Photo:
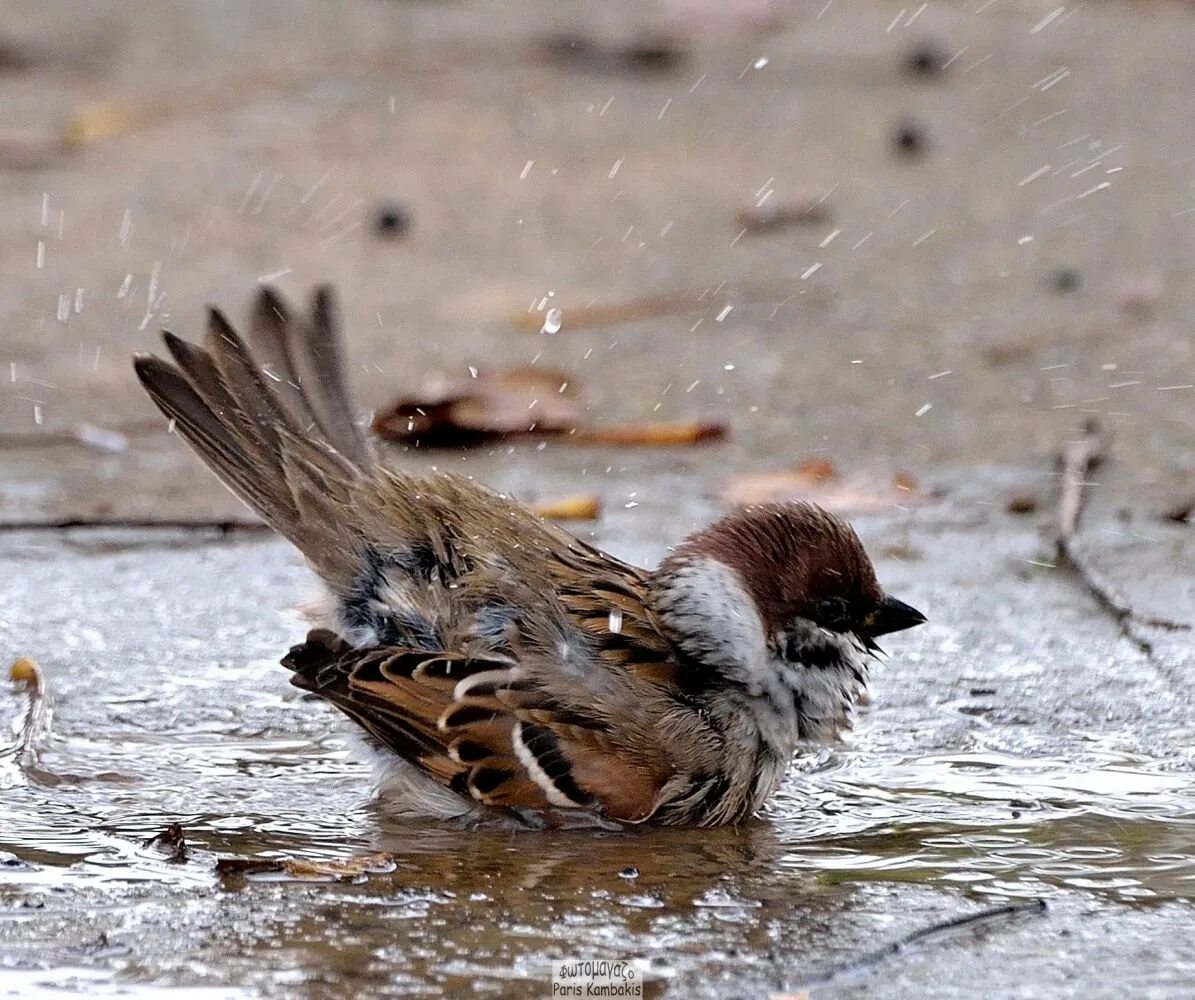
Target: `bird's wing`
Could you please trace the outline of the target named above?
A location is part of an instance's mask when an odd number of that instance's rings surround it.
[[[516,640],[514,657],[495,653],[434,652],[396,646],[353,647],[329,630],[315,629],[281,661],[295,673],[291,682],[328,700],[363,727],[377,743],[417,767],[445,787],[484,806],[540,811],[589,810],[619,821],[638,822],[650,817],[671,774],[651,753],[642,753],[605,711],[586,703],[584,683],[575,688],[521,662]],[[560,597],[601,652],[593,667],[624,675],[632,692],[636,686],[667,684],[663,641],[652,629],[643,607],[635,603],[627,580],[620,585],[615,574],[605,574],[592,596],[578,588]],[[621,629],[606,635],[613,605],[622,613]]]
[[[648,599],[647,573],[579,541],[573,541],[568,546],[555,549],[548,555],[549,569],[558,598],[573,625],[588,638],[598,660],[616,674],[627,673],[630,680],[639,680],[665,691],[675,691],[679,685],[679,667],[673,645],[664,634]]]

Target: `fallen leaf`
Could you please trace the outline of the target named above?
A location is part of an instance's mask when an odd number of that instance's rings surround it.
[[[841,480],[828,460],[816,459],[802,464],[795,469],[742,475],[731,480],[723,489],[722,498],[728,503],[739,506],[799,500],[811,501],[832,512],[855,514],[923,504],[935,498],[921,489],[915,479],[906,473],[899,472],[886,480],[863,474]]]
[[[547,368],[525,367],[482,372],[471,378],[439,378],[431,380],[418,396],[399,398],[374,418],[373,430],[383,438],[430,447],[461,446],[520,434],[539,433],[561,433],[574,427],[583,415],[583,406],[567,372]]]
[[[369,874],[385,873],[395,870],[396,865],[391,854],[379,853],[349,859],[320,861],[300,859],[274,858],[221,858],[217,860],[216,869],[219,875],[258,875],[279,874],[300,880],[318,880],[357,881]]]
[[[386,440],[423,447],[463,447],[519,436],[566,436],[571,442],[614,445],[685,445],[724,438],[728,430],[724,424],[692,421],[585,426],[586,407],[576,380],[567,372],[550,368],[528,367],[481,372],[471,368],[471,377],[438,378],[429,382],[418,396],[400,398],[374,417],[373,431]]]
[[[729,431],[725,424],[714,422],[698,422],[680,421],[638,424],[610,425],[576,429],[569,437],[576,442],[622,445],[685,445],[724,439]]]
[[[1018,515],[1024,515],[1033,513],[1037,510],[1038,502],[1036,498],[1030,495],[1024,494],[1018,494],[1008,498],[1005,505],[1005,509],[1007,513]]]
[[[602,39],[578,34],[561,34],[547,37],[539,43],[540,52],[547,60],[562,67],[575,68],[592,72],[645,74],[666,72],[679,68],[687,54],[677,42],[666,36],[647,36],[625,42],[607,42]]]
[[[600,517],[601,505],[597,497],[586,495],[580,495],[533,505],[532,509],[540,517],[551,520],[595,520]]]

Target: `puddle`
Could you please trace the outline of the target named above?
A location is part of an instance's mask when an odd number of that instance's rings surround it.
[[[875,677],[874,701],[846,745],[804,756],[762,819],[738,829],[501,834],[398,825],[377,814],[367,797],[367,777],[328,711],[290,686],[275,659],[303,629],[292,613],[263,610],[295,604],[309,594],[307,574],[281,543],[242,542],[203,549],[140,549],[23,562],[20,585],[0,588],[5,647],[41,659],[53,704],[53,736],[40,747],[36,771],[0,763],[0,994],[51,989],[159,997],[173,987],[203,987],[202,997],[438,994],[541,995],[553,956],[634,957],[654,991],[695,997],[766,994],[925,925],[1001,901],[1047,898],[1051,936],[1065,930],[1079,961],[1107,961],[1113,937],[1094,939],[1089,928],[1110,920],[1122,935],[1178,934],[1195,904],[1195,788],[1184,733],[1186,704],[1087,604],[1085,595],[1056,578],[986,571],[984,590],[951,554],[979,544],[989,566],[1037,543],[1031,534],[997,541],[974,519],[947,517],[923,524],[870,525],[873,541],[899,536],[927,555],[924,560],[880,566],[891,588],[934,610],[934,622],[897,644]],[[394,869],[362,872],[344,880],[217,875],[217,858],[344,859],[378,852],[392,856]],[[1060,948],[1016,929],[987,932],[984,944],[935,944],[931,955],[963,947],[962,971],[1001,956],[1003,934],[1047,968]],[[184,828],[189,858],[180,864],[146,843],[172,822]],[[0,719],[19,718],[21,695],[0,690]],[[1195,959],[1179,954],[1169,968],[1175,977],[1195,976]],[[1002,610],[995,620],[976,604],[994,595]],[[74,593],[62,593],[68,563]]]

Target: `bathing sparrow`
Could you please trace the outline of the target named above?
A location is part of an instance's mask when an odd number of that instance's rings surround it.
[[[922,614],[884,593],[859,538],[845,522],[809,503],[768,504],[739,510],[682,540],[654,571],[628,565],[540,519],[514,499],[454,474],[415,475],[379,462],[349,402],[332,291],[320,288],[308,316],[294,315],[274,292],[261,290],[245,340],[213,309],[202,347],[165,333],[170,362],[149,354],[134,359],[140,382],[172,425],[237,496],[303,554],[327,592],[317,627],[283,659],[294,684],[327,700],[360,725],[382,763],[382,800],[396,813],[473,821],[511,817],[539,826],[594,822],[715,825],[738,822],[756,812],[778,785],[800,741],[833,739],[850,724],[852,708],[864,687],[876,637],[924,622]]]

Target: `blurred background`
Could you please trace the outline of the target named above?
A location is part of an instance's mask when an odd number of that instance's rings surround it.
[[[340,290],[361,406],[373,410],[419,390],[431,374],[535,364],[572,373],[592,422],[717,421],[729,434],[717,448],[674,450],[647,460],[697,474],[771,470],[821,456],[846,467],[897,466],[920,478],[942,465],[1039,462],[1086,415],[1099,415],[1132,461],[1131,494],[1168,500],[1190,477],[1195,404],[1190,253],[1195,236],[1195,152],[1189,130],[1189,4],[886,4],[765,2],[547,3],[29,3],[13,0],[2,25],[4,271],[0,421],[6,453],[0,517],[240,515],[236,503],[171,439],[130,376],[129,353],[155,348],[161,326],[196,337],[210,302],[240,321],[260,280],[298,299],[323,280]],[[606,460],[551,445],[532,464],[566,477]],[[593,488],[616,499],[644,484],[613,469]],[[519,476],[504,450],[498,463],[474,456],[487,477]],[[540,334],[552,308],[560,332]]]
[[[1190,623],[1195,619],[1195,130],[1195,7],[1161,0],[680,0],[585,2],[465,0],[6,0],[0,21],[0,632],[9,654],[37,658],[56,712],[46,733],[18,684],[0,696],[18,739],[0,752],[0,975],[16,992],[206,989],[204,996],[544,994],[551,955],[636,957],[656,994],[768,996],[917,925],[1000,901],[1049,898],[1052,916],[990,940],[961,939],[824,990],[837,995],[1183,995],[1195,981],[1189,931],[1195,875]],[[855,520],[889,588],[930,614],[931,624],[897,640],[853,741],[803,758],[766,819],[752,830],[511,844],[499,838],[392,831],[368,806],[368,778],[321,707],[300,701],[276,660],[304,627],[288,610],[311,593],[298,557],[264,533],[168,429],[134,381],[129,356],[157,348],[162,327],[197,340],[211,303],[242,324],[262,283],[301,309],[319,282],[337,289],[356,396],[398,463],[458,470],[512,491],[619,556],[651,565],[683,534],[736,503],[807,496]],[[338,859],[374,850],[392,860],[355,880],[228,883],[214,859]],[[1082,572],[1059,558],[1058,523],[1066,486],[1083,486]],[[187,841],[182,859],[150,839],[177,821]],[[1090,458],[1058,472],[1078,441]]]

